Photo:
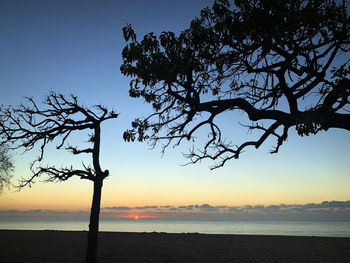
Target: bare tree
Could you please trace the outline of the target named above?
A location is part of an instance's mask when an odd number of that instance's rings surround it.
[[[89,108],[83,106],[78,103],[78,99],[74,96],[66,97],[60,94],[50,93],[45,100],[42,108],[31,98],[26,98],[28,105],[22,104],[17,108],[3,108],[1,112],[2,120],[0,129],[1,133],[5,139],[0,145],[11,142],[13,150],[22,148],[26,151],[33,150],[35,146],[39,146],[39,156],[31,163],[30,168],[33,173],[29,178],[22,178],[19,182],[19,189],[26,186],[30,186],[40,177],[45,176],[45,182],[65,181],[74,176],[87,180],[92,181],[94,186],[90,217],[87,248],[86,255],[86,262],[97,262],[98,233],[101,195],[103,181],[109,174],[108,170],[102,170],[100,162],[101,123],[109,119],[115,119],[119,115],[113,111],[108,111],[106,107],[98,105]],[[40,164],[44,157],[46,147],[55,140],[58,143],[56,148],[69,150],[73,155],[86,154],[90,154],[92,158],[92,166],[83,164],[82,169],[75,169],[72,167],[58,168],[54,166],[43,167]],[[89,142],[92,147],[84,148],[80,148],[69,145],[67,141],[70,135],[78,131],[92,131],[89,135]]]
[[[148,116],[136,119],[132,124],[132,128],[123,134],[126,141],[149,140],[154,147],[159,141],[164,144],[165,148],[171,144],[177,145],[184,140],[192,140],[200,129],[207,128],[208,138],[204,146],[198,150],[192,150],[187,156],[194,163],[206,158],[215,160],[214,168],[224,165],[227,161],[238,157],[246,148],[251,146],[258,148],[269,138],[276,138],[276,144],[270,153],[277,153],[280,147],[287,138],[290,128],[294,127],[300,136],[314,134],[334,128],[350,131],[350,116],[349,112],[350,80],[349,52],[350,48],[350,27],[349,8],[346,1],[318,0],[285,0],[281,1],[265,0],[235,1],[233,7],[227,0],[216,0],[211,8],[202,9],[200,16],[192,21],[189,28],[176,35],[172,32],[162,32],[159,37],[152,33],[145,35],[142,41],[138,41],[134,29],[129,25],[123,28],[124,37],[127,42],[122,54],[123,58],[121,72],[131,78],[129,95],[136,98],[141,97],[153,106],[154,113]],[[249,140],[237,145],[226,139],[217,120],[220,115],[239,111],[248,123],[247,128],[258,133],[257,139]]]

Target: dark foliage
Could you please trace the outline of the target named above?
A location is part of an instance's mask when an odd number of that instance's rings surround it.
[[[289,129],[294,127],[300,136],[313,134],[333,128],[350,130],[349,97],[350,93],[349,64],[349,16],[346,1],[316,0],[288,0],[284,1],[264,0],[236,1],[232,7],[227,0],[216,0],[212,7],[203,9],[199,17],[194,19],[188,28],[177,36],[171,32],[162,32],[159,37],[152,33],[144,36],[142,41],[138,41],[135,32],[130,25],[123,28],[124,38],[128,42],[122,53],[123,59],[121,72],[132,79],[130,83],[130,96],[137,98],[141,97],[153,106],[154,113],[145,118],[136,119],[132,124],[132,128],[124,133],[125,141],[148,140],[155,146],[161,140],[165,148],[172,144],[178,145],[183,139],[192,140],[196,132],[204,127],[208,128],[208,140],[201,150],[191,151],[187,156],[194,163],[206,158],[216,160],[214,168],[224,165],[226,161],[238,157],[247,146],[258,148],[270,137],[276,138],[276,145],[271,152],[276,153],[287,138]],[[259,133],[257,140],[247,141],[239,145],[235,145],[223,138],[221,128],[216,122],[216,117],[226,112],[240,111],[251,123],[244,126]]]
[[[7,145],[1,145],[0,148],[0,192],[1,194],[4,189],[5,188],[9,188],[11,181],[11,179],[13,176],[14,165],[13,164],[9,154]]]

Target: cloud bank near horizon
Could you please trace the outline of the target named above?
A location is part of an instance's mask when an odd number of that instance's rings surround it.
[[[257,220],[294,220],[331,221],[350,221],[350,201],[324,201],[320,203],[296,204],[288,205],[284,204],[267,206],[261,205],[227,206],[213,206],[208,204],[179,206],[137,206],[133,207],[123,206],[111,206],[101,208],[101,218],[133,218],[137,214],[141,219],[154,218],[188,220]],[[78,210],[74,211],[64,210],[50,210],[37,209],[33,210],[0,210],[0,217],[17,217],[70,218],[89,218],[89,210]]]

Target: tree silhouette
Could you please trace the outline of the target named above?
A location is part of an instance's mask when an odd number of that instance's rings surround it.
[[[125,141],[148,140],[154,147],[160,140],[165,148],[170,145],[178,145],[184,139],[191,140],[199,129],[207,128],[208,139],[202,149],[190,151],[187,157],[194,163],[207,158],[215,160],[214,168],[222,166],[229,160],[239,157],[243,150],[250,146],[258,148],[269,138],[276,138],[276,144],[270,153],[277,153],[280,147],[287,138],[290,128],[294,127],[300,136],[313,134],[333,128],[338,128],[350,131],[349,97],[350,93],[349,64],[349,16],[346,1],[314,0],[291,0],[281,1],[265,0],[237,1],[232,8],[227,0],[216,0],[212,7],[203,9],[199,17],[192,21],[189,28],[183,31],[177,36],[172,32],[162,32],[159,37],[152,33],[145,35],[142,41],[138,42],[134,29],[129,25],[123,28],[124,39],[128,42],[122,53],[123,61],[121,73],[131,78],[129,95],[136,98],[141,97],[148,103],[152,104],[154,111],[150,116],[136,119],[132,124],[132,128],[124,133]],[[222,133],[222,129],[216,120],[225,113],[240,112],[248,123],[245,127],[259,134],[256,140],[247,141],[237,146],[226,140]]]
[[[108,170],[102,170],[100,163],[100,145],[101,123],[109,119],[115,119],[119,115],[113,111],[109,111],[104,107],[98,104],[90,108],[79,105],[77,97],[72,95],[68,98],[60,94],[50,93],[46,98],[44,102],[45,107],[42,110],[32,98],[26,98],[29,105],[22,104],[17,108],[6,108],[1,109],[2,120],[0,130],[5,139],[0,145],[7,143],[13,144],[13,149],[23,148],[26,151],[34,150],[35,145],[39,147],[39,156],[31,163],[30,168],[33,173],[29,178],[22,178],[19,182],[18,188],[20,189],[26,186],[30,186],[41,176],[46,176],[45,182],[66,181],[73,176],[92,181],[94,186],[90,218],[86,256],[86,262],[97,262],[97,256],[98,234],[101,193],[103,181],[109,174]],[[83,169],[75,169],[72,167],[58,168],[54,166],[50,166],[44,167],[37,164],[43,160],[45,151],[48,145],[56,140],[58,143],[56,148],[70,150],[74,155],[85,154],[90,154],[92,158],[92,166],[87,166],[83,163]],[[89,135],[90,148],[80,148],[72,146],[67,143],[67,139],[74,133],[78,131],[86,131],[88,130],[93,131]]]
[[[3,146],[1,143],[0,148],[0,192],[1,194],[4,189],[5,188],[9,188],[10,185],[10,181],[13,176],[13,173],[14,167],[8,152],[8,146],[4,144]]]

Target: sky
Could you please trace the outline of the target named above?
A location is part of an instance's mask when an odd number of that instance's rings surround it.
[[[33,96],[36,101],[41,101],[49,91],[76,95],[84,105],[102,104],[121,113],[118,119],[104,123],[102,127],[101,161],[103,168],[109,170],[111,176],[104,181],[101,206],[106,216],[112,211],[117,215],[128,215],[132,212],[144,215],[159,215],[159,210],[165,209],[169,217],[175,216],[172,212],[183,215],[189,210],[209,218],[208,213],[200,214],[202,210],[223,214],[253,207],[254,211],[276,206],[286,211],[291,208],[313,204],[323,211],[323,201],[340,201],[342,207],[349,207],[350,188],[350,133],[336,129],[320,133],[315,136],[299,137],[292,129],[287,141],[277,155],[268,154],[274,142],[269,141],[257,150],[250,148],[237,160],[230,161],[224,167],[213,171],[208,168],[214,163],[205,160],[201,164],[182,166],[188,161],[181,155],[193,146],[187,142],[175,149],[170,147],[163,156],[160,148],[152,149],[145,143],[128,143],[123,141],[122,135],[134,118],[146,116],[152,109],[141,100],[128,97],[129,79],[120,74],[121,52],[125,44],[122,35],[122,27],[131,23],[139,38],[150,32],[172,31],[179,34],[203,8],[211,5],[212,1],[131,0],[127,1],[49,1],[1,0],[0,5],[0,104],[16,106],[23,101],[23,96]],[[88,211],[91,204],[92,182],[71,179],[67,182],[46,184],[38,182],[31,188],[26,188],[16,193],[14,189],[6,190],[0,197],[0,209],[4,215],[10,211],[45,211]],[[53,165],[80,165],[82,160],[63,151],[54,150],[54,144],[47,152],[45,163]],[[30,175],[29,164],[37,154],[17,152],[13,157],[15,164],[14,180]],[[228,139],[239,145],[234,139],[252,138],[229,114],[220,119],[227,130]],[[75,135],[72,145],[88,139],[86,133]]]

